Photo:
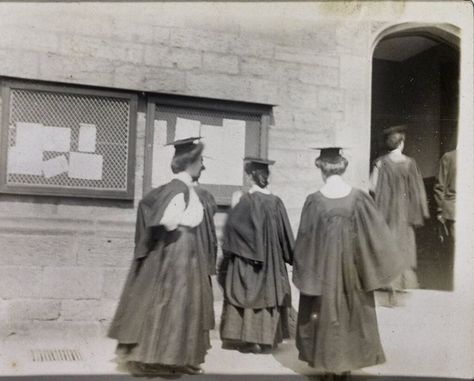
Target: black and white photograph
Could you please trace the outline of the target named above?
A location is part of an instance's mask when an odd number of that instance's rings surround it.
[[[43,380],[262,380],[473,380],[474,370],[474,2],[465,0],[333,1],[0,1],[0,379],[20,381]]]

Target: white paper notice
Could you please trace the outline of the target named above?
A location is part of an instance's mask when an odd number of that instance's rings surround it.
[[[176,123],[175,140],[184,139],[192,137],[199,137],[200,135],[201,124],[200,121],[185,119],[178,117]]]
[[[42,175],[42,166],[43,154],[41,150],[36,147],[32,149],[17,146],[9,148],[8,159],[8,174],[29,175]]]
[[[153,156],[152,181],[152,188],[169,182],[174,177],[170,167],[171,161],[174,154],[174,146],[165,146],[167,138],[167,121],[159,120],[154,122]]]
[[[63,155],[62,155],[43,162],[43,174],[46,178],[50,178],[58,175],[68,171],[69,168],[67,158]]]
[[[91,180],[102,180],[102,175],[103,159],[102,155],[84,153],[74,152],[70,152],[69,169],[69,177],[73,178]]]
[[[71,133],[71,129],[63,127],[42,127],[42,135],[43,151],[70,152]]]
[[[204,184],[243,185],[243,159],[245,155],[245,133],[246,125],[245,121],[224,119],[222,127],[218,126],[202,125],[201,133],[204,140],[205,148],[204,155],[211,157],[205,161],[206,170],[201,174],[200,183]]]
[[[20,150],[33,150],[43,152],[43,124],[16,122],[16,147]]]
[[[96,148],[96,138],[97,130],[95,125],[91,124],[80,124],[79,137],[78,150],[82,152],[95,152]]]

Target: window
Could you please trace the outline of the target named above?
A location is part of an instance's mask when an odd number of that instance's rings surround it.
[[[229,205],[233,192],[242,188],[244,184],[243,160],[244,156],[267,156],[267,137],[271,106],[251,104],[236,102],[163,95],[150,97],[148,103],[145,172],[145,192],[169,181],[173,175],[170,168],[170,163],[174,150],[172,146],[165,146],[165,144],[181,138],[201,136],[205,145],[204,162],[206,169],[201,175],[200,184],[214,195],[219,205]]]
[[[0,192],[5,193],[50,195],[123,199],[133,199],[135,125],[137,109],[137,97],[133,94],[98,90],[72,86],[47,85],[27,82],[3,80],[1,84],[2,90],[2,107]]]

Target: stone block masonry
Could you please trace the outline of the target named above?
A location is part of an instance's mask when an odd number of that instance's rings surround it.
[[[347,123],[354,115],[350,102],[359,105],[369,92],[370,84],[365,75],[369,29],[362,21],[349,24],[336,20],[318,18],[317,5],[307,5],[310,9],[303,18],[300,10],[272,11],[269,3],[258,11],[266,15],[264,23],[254,18],[245,3],[229,5],[216,11],[212,4],[145,3],[137,4],[60,3],[46,4],[1,3],[0,8],[0,57],[0,75],[36,80],[124,89],[132,91],[170,93],[275,105],[269,139],[269,156],[277,161],[272,178],[272,188],[287,204],[292,224],[296,230],[304,197],[322,183],[313,166],[314,152],[308,150],[309,145],[334,142],[338,130],[348,134],[347,128],[356,130],[362,142],[369,132],[363,122],[368,119],[366,115]],[[111,319],[133,255],[133,240],[136,205],[142,196],[146,121],[145,98],[141,94],[137,127],[135,182],[135,201],[127,205],[111,202],[105,204],[58,198],[26,197],[20,195],[0,196],[0,305],[9,329],[28,332],[39,327],[49,332],[60,332],[68,327],[90,335],[101,334]],[[216,218],[220,236],[225,216],[220,213]],[[215,297],[218,302],[223,297],[215,283]],[[352,76],[341,73],[351,67]]]

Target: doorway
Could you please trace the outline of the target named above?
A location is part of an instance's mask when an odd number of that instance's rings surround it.
[[[460,61],[459,46],[438,37],[435,33],[417,30],[411,33],[407,31],[394,33],[383,38],[375,48],[373,56],[372,88],[371,139],[371,162],[386,152],[382,130],[390,126],[401,124],[407,124],[405,154],[415,159],[423,177],[427,193],[431,216],[424,226],[416,231],[418,265],[417,272],[421,289],[452,290],[453,278],[454,250],[452,246],[447,245],[440,240],[440,225],[436,218],[436,206],[433,189],[438,171],[439,160],[445,152],[455,149],[457,137],[459,94],[459,67]]]

